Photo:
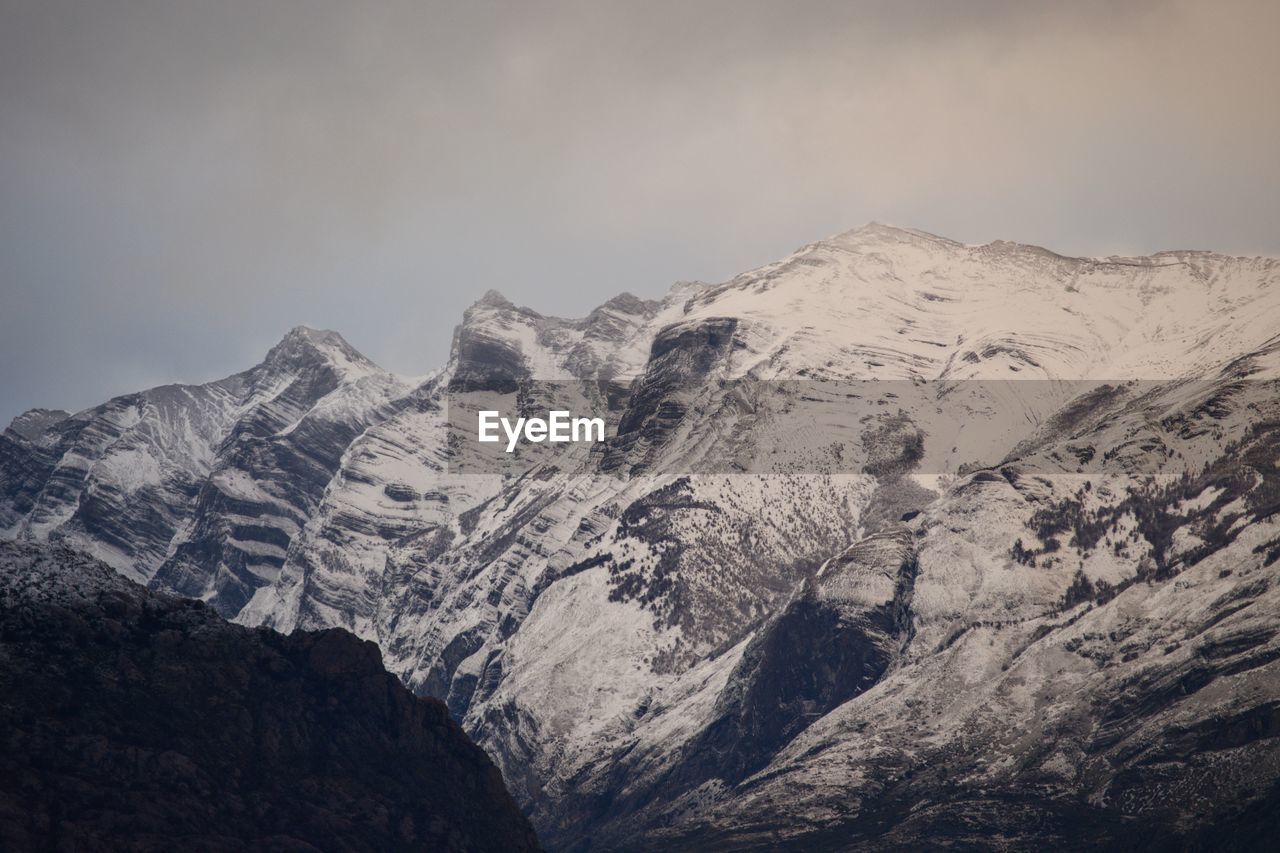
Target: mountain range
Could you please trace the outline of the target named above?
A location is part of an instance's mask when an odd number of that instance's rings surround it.
[[[444,367],[412,380],[381,370],[333,332],[294,328],[256,367],[216,382],[141,390],[76,414],[33,409],[0,434],[0,531],[11,540],[58,543],[92,555],[152,591],[200,600],[226,620],[285,632],[342,628],[379,646],[385,667],[416,693],[436,697],[493,759],[544,844],[554,849],[874,849],[1000,845],[1258,847],[1275,831],[1280,800],[1280,393],[1280,261],[1181,250],[1144,257],[1075,258],[1007,241],[975,246],[875,223],[803,247],[784,259],[718,284],[681,282],[656,301],[621,294],[580,319],[547,317],[490,292],[466,311]],[[519,470],[456,467],[463,432],[449,415],[468,392],[515,393],[536,407],[566,389],[611,424],[606,443],[530,452]],[[847,384],[868,389],[851,419]]]

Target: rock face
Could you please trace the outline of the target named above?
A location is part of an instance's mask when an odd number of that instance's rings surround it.
[[[915,556],[911,533],[902,531],[866,537],[826,564],[799,594],[753,636],[717,702],[715,719],[685,753],[695,764],[701,753],[715,763],[695,770],[697,776],[737,783],[759,770],[814,719],[819,718],[878,682],[910,638],[909,604],[915,576]]]
[[[38,410],[21,415],[0,437],[0,522],[14,539],[62,541],[93,554],[134,580],[209,601],[223,615],[237,614],[257,588],[276,579],[291,539],[312,514],[348,445],[392,400],[403,395],[409,384],[374,366],[335,333],[298,327],[277,344],[259,366],[223,380],[199,386],[165,386],[115,399],[76,415]]]
[[[536,850],[536,839],[488,758],[466,738],[438,701],[415,697],[382,668],[377,647],[339,629],[288,636],[226,624],[202,603],[149,593],[100,563],[62,548],[0,543],[0,733],[0,845],[6,849],[225,850]]]
[[[1020,244],[964,245],[928,234],[873,224],[802,248],[787,258],[719,284],[679,284],[657,302],[619,296],[579,320],[547,317],[490,293],[465,313],[448,365],[417,383],[400,383],[322,340],[319,360],[268,359],[281,381],[184,394],[234,398],[194,441],[151,442],[155,390],[76,415],[29,413],[0,438],[1,518],[16,538],[62,538],[162,588],[200,597],[241,623],[281,629],[343,627],[381,646],[387,668],[417,693],[438,696],[493,758],[547,845],[565,849],[845,848],[1152,844],[1251,846],[1273,828],[1280,765],[1273,710],[1280,701],[1279,560],[1280,262],[1185,251],[1140,258],[1070,258]],[[569,392],[612,427],[604,446],[523,455],[519,470],[455,471],[449,407],[472,391],[508,394],[536,407]],[[115,497],[133,483],[103,461],[140,447],[174,460],[128,504]]]

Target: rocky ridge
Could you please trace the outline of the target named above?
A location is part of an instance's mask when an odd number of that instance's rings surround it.
[[[338,629],[287,636],[227,624],[202,603],[148,592],[101,563],[64,547],[0,542],[0,717],[0,845],[7,849],[224,850],[537,850],[535,835],[504,787],[497,768],[460,730],[439,701],[415,697],[383,669],[376,646]]]

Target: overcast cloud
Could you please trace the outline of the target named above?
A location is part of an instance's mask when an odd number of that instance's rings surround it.
[[[415,375],[442,363],[461,311],[490,287],[546,313],[580,315],[621,290],[656,297],[676,279],[721,280],[810,241],[873,219],[917,227],[969,242],[1011,238],[1081,255],[1205,247],[1237,254],[1280,254],[1279,4],[1272,2],[710,2],[427,2],[0,0],[0,422],[34,405],[75,409],[163,381],[206,381],[248,366],[296,323],[335,328],[384,367]]]

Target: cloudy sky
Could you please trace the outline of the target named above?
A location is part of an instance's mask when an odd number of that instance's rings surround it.
[[[1183,1],[765,2],[730,0],[663,2],[431,2],[0,0],[0,421],[32,405],[77,409],[123,392],[169,381],[204,381],[249,366],[288,328],[300,323],[333,328],[389,369],[416,375],[440,364],[463,308],[490,287],[548,314],[579,315],[620,290],[656,297],[676,279],[722,280],[810,241],[873,219],[917,227],[969,242],[1011,238],[1081,255],[1206,247],[1237,254],[1280,254],[1279,3]]]

